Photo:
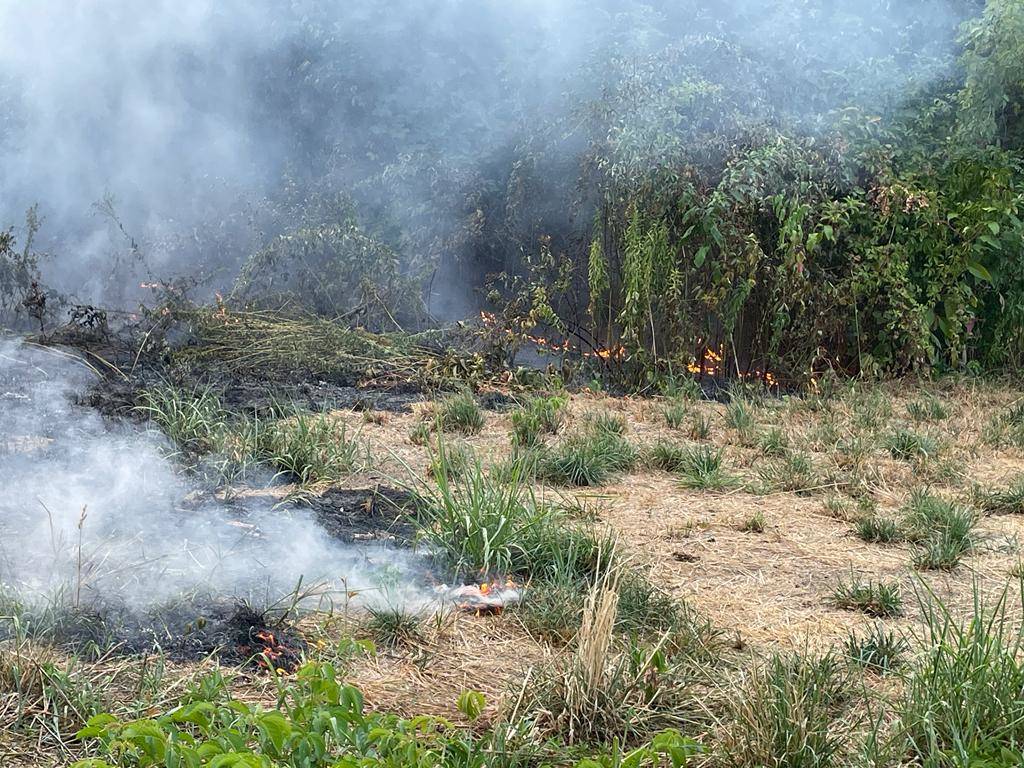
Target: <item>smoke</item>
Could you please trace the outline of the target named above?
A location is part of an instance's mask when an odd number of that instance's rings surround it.
[[[529,190],[523,238],[502,231],[512,252],[570,217],[565,191],[575,180],[573,167],[589,137],[580,128],[579,111],[618,78],[613,61],[645,72],[687,41],[707,37],[726,43],[699,49],[672,74],[690,73],[735,91],[732,100],[753,122],[795,118],[813,126],[849,100],[877,107],[908,86],[948,74],[957,22],[978,5],[970,0],[868,0],[792,0],[767,4],[750,0],[662,3],[631,0],[434,0],[396,3],[253,0],[100,0],[38,0],[0,4],[0,221],[16,225],[27,207],[37,202],[46,221],[40,245],[54,255],[47,277],[82,300],[126,303],[134,299],[140,253],[157,276],[191,274],[221,286],[230,282],[241,260],[288,226],[327,212],[315,200],[339,194],[354,199],[365,223],[410,261],[424,254],[448,265],[457,257],[502,258],[500,243],[470,243],[456,235],[497,207],[524,147],[542,145],[538,184]],[[434,286],[466,291],[458,278],[475,272],[452,269]],[[634,114],[642,121],[648,106],[638,101]],[[722,124],[731,98],[722,96]]]
[[[111,606],[141,611],[183,598],[248,598],[261,605],[286,595],[300,583],[322,586],[321,594],[337,596],[359,591],[368,603],[426,604],[426,591],[415,583],[425,566],[414,555],[381,545],[347,545],[329,537],[306,509],[272,508],[270,503],[251,500],[228,506],[201,494],[178,474],[167,458],[169,447],[158,432],[106,421],[96,412],[76,405],[73,398],[91,383],[94,374],[78,359],[55,350],[0,342],[0,473],[5,485],[0,500],[0,585],[29,601],[51,599],[57,593],[69,604]]]

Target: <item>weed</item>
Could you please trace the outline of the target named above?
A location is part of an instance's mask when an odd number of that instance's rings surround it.
[[[801,453],[792,453],[772,461],[762,467],[759,471],[759,475],[766,492],[776,491],[793,492],[800,494],[812,493],[819,483],[808,455]]]
[[[938,453],[939,447],[938,442],[932,437],[928,435],[914,432],[904,429],[896,429],[886,438],[885,447],[893,458],[905,461],[911,461],[933,457]]]
[[[848,685],[838,658],[830,654],[819,658],[775,655],[748,675],[742,689],[730,695],[726,707],[726,720],[721,745],[725,763],[736,768],[821,768],[838,765],[850,738],[837,721],[846,703]]]
[[[683,486],[687,488],[710,490],[721,490],[735,485],[736,479],[724,471],[724,455],[722,449],[717,449],[704,445],[690,447],[686,450],[681,467],[679,471]]]
[[[196,453],[202,453],[212,450],[218,437],[227,426],[227,415],[218,396],[209,388],[188,391],[168,385],[142,391],[137,410],[155,422],[174,444],[181,449]]]
[[[856,535],[865,542],[872,543],[886,544],[897,543],[903,540],[903,535],[900,525],[895,519],[875,513],[863,517],[856,521],[855,528]]]
[[[833,587],[831,599],[832,604],[841,609],[859,611],[876,618],[886,618],[899,615],[902,611],[902,592],[898,583],[863,581],[856,575],[851,575],[850,580],[842,580]]]
[[[262,458],[303,485],[307,484],[336,482],[355,470],[367,460],[366,448],[355,438],[349,437],[345,423],[340,424],[327,415],[298,412],[291,417],[271,423],[262,430],[260,452]]]
[[[991,514],[1024,514],[1024,475],[1014,480],[1007,488],[989,492],[985,492],[979,489],[975,494],[976,503],[981,510]]]
[[[513,444],[522,447],[533,447],[540,443],[544,435],[556,434],[564,422],[564,412],[567,402],[564,397],[536,397],[530,399],[520,408],[512,412],[510,417],[513,431]]]
[[[670,428],[677,429],[682,427],[689,412],[687,405],[683,402],[678,400],[674,400],[665,406],[662,412],[666,423]]]
[[[885,674],[903,665],[905,655],[909,649],[909,644],[906,639],[894,631],[890,631],[880,624],[875,624],[868,635],[861,637],[851,634],[846,643],[846,655],[855,664],[876,673]]]
[[[762,533],[766,530],[767,522],[763,512],[757,510],[740,524],[739,529],[741,532],[754,533]]]
[[[1020,559],[1009,569],[1009,575],[1013,578],[1024,580],[1024,560]]]
[[[1008,613],[1006,592],[993,604],[987,605],[974,584],[974,615],[966,619],[956,618],[934,595],[918,593],[925,630],[915,644],[925,650],[925,656],[909,676],[899,714],[901,728],[914,758],[924,766],[967,765],[1016,765],[1024,739],[1024,721],[1020,707],[1021,692],[1024,688],[1024,638],[1019,622]]]
[[[383,648],[393,649],[403,646],[414,645],[422,641],[422,616],[416,612],[400,606],[387,606],[385,607],[368,607],[367,614],[366,629],[376,645]]]
[[[435,414],[438,425],[442,431],[460,433],[466,435],[474,435],[479,433],[483,428],[485,421],[483,413],[471,394],[465,392],[446,398],[436,405]]]
[[[767,457],[779,457],[783,456],[788,452],[789,446],[789,440],[784,431],[780,428],[774,427],[761,434],[758,440],[758,445],[762,454]]]
[[[709,439],[711,435],[712,427],[710,419],[702,413],[696,413],[692,418],[689,431],[689,438],[696,441],[704,441]]]
[[[930,395],[924,398],[910,402],[907,406],[907,412],[910,418],[916,422],[932,422],[941,421],[949,417],[948,409],[939,399],[932,395]]]

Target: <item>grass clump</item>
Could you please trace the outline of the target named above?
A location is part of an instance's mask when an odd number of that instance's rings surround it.
[[[831,598],[832,604],[841,609],[861,612],[876,618],[889,618],[902,614],[902,592],[898,583],[863,581],[855,574],[848,580],[842,580],[833,587]]]
[[[818,658],[776,655],[748,674],[740,690],[729,693],[725,710],[724,730],[720,745],[724,764],[738,768],[821,768],[840,765],[850,737],[839,722],[848,698],[848,683],[839,659],[831,653]]]
[[[975,494],[975,502],[982,511],[991,514],[1024,514],[1024,476],[1017,478],[1006,488],[988,492],[979,489]]]
[[[764,513],[760,511],[756,511],[742,522],[739,527],[739,531],[747,533],[762,533],[766,530],[767,522]]]
[[[845,644],[846,656],[853,663],[865,669],[880,674],[885,674],[902,666],[906,654],[909,650],[909,644],[905,638],[893,631],[889,631],[882,624],[875,624],[869,633],[862,637],[851,634]]]
[[[683,487],[704,490],[720,490],[735,486],[736,478],[727,474],[724,468],[724,451],[705,445],[691,446],[685,451],[679,473]]]
[[[949,417],[949,412],[946,406],[939,399],[931,395],[911,402],[907,406],[907,412],[909,417],[916,422],[935,422],[944,420]]]
[[[650,465],[662,471],[673,473],[679,472],[684,465],[688,447],[672,442],[660,440],[649,448],[647,457]]]
[[[204,453],[214,449],[220,436],[226,430],[228,418],[218,395],[209,388],[186,390],[168,385],[142,391],[136,410],[157,424],[168,437],[179,449],[195,453]]]
[[[683,665],[674,663],[661,644],[650,646],[634,639],[619,640],[615,634],[621,597],[618,573],[615,569],[599,574],[586,594],[579,629],[570,652],[539,671],[523,696],[525,711],[529,713],[533,725],[545,738],[558,738],[568,745],[609,742],[634,743],[650,737],[659,730],[680,725],[686,718],[693,701],[692,687]]]
[[[735,430],[744,444],[750,444],[754,442],[757,425],[752,406],[743,398],[734,397],[727,406],[725,416],[725,422],[726,426]]]
[[[512,435],[513,444],[520,447],[532,447],[540,444],[544,435],[556,434],[563,425],[565,418],[564,413],[567,402],[564,397],[533,397],[521,407],[511,413]]]
[[[908,539],[918,546],[914,561],[916,567],[927,570],[952,570],[960,563],[961,559],[975,548],[974,528],[978,520],[977,513],[972,509],[923,491],[914,491],[906,508],[904,527]]]
[[[378,647],[393,649],[417,644],[423,640],[422,629],[423,617],[417,612],[402,606],[367,607],[366,631]]]
[[[765,492],[792,492],[803,495],[812,493],[819,483],[809,456],[802,453],[791,453],[776,459],[761,467],[759,471],[759,476],[764,488]]]
[[[483,412],[471,394],[466,392],[443,399],[435,408],[435,415],[439,428],[445,432],[459,433],[465,435],[475,435],[481,431],[485,423]]]
[[[585,431],[590,434],[604,437],[611,436],[622,437],[627,433],[627,423],[624,416],[614,414],[604,411],[587,413],[584,418]]]
[[[712,424],[709,418],[702,413],[695,413],[692,419],[689,430],[689,438],[696,441],[702,441],[710,439],[712,428]]]
[[[876,513],[872,513],[857,520],[855,524],[856,535],[862,540],[869,543],[888,544],[897,543],[903,540],[904,536],[899,522],[891,517]]]
[[[681,429],[690,411],[685,402],[677,399],[669,402],[664,408],[662,412],[666,423],[671,429]]]
[[[326,415],[297,412],[293,416],[264,425],[261,429],[260,444],[261,458],[301,484],[333,483],[339,481],[365,463],[368,452],[358,439],[349,436],[346,425],[338,422]]]
[[[1021,693],[1024,689],[1024,639],[1019,622],[1009,614],[1005,592],[992,605],[986,605],[975,584],[973,616],[959,620],[933,595],[920,596],[925,628],[917,643],[927,653],[909,675],[899,713],[901,732],[909,746],[910,755],[925,766],[1017,765],[1024,745],[1024,718],[1021,711]]]
[[[438,451],[439,463],[433,474],[433,482],[424,493],[419,512],[420,535],[456,572],[480,574],[508,574],[527,552],[529,534],[544,522],[550,510],[537,503],[525,476],[514,470],[509,478],[500,478],[486,472],[478,458],[469,459],[464,470],[456,477],[445,467],[450,461],[448,450],[441,444]]]
[[[885,447],[893,458],[908,462],[925,459],[935,456],[939,450],[939,445],[936,439],[929,435],[919,433],[904,429],[896,429],[886,438]]]
[[[607,420],[588,420],[584,431],[568,437],[557,446],[546,452],[539,464],[539,475],[548,481],[574,486],[593,486],[605,484],[617,473],[631,470],[636,465],[639,455],[635,446],[621,434],[625,424],[617,419]]]
[[[758,439],[758,446],[763,456],[770,457],[780,457],[785,456],[789,449],[789,441],[785,432],[781,429],[777,427],[773,427],[760,435]]]

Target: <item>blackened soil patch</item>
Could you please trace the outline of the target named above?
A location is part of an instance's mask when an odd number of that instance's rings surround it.
[[[318,523],[334,538],[347,542],[361,542],[372,541],[407,546],[412,543],[415,532],[413,517],[415,510],[415,499],[412,494],[396,489],[380,486],[366,489],[332,489],[310,501]]]

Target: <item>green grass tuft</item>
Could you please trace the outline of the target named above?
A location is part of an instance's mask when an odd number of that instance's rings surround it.
[[[724,451],[705,445],[693,446],[686,450],[679,472],[683,486],[687,488],[707,490],[721,490],[735,486],[737,482],[736,478],[726,473],[724,467]]]
[[[837,608],[862,612],[875,618],[887,618],[900,615],[902,611],[902,592],[898,583],[863,581],[856,575],[851,575],[850,580],[842,580],[833,587],[831,601]]]
[[[904,429],[896,429],[886,438],[885,447],[893,458],[905,461],[913,461],[934,457],[939,452],[939,445],[937,440],[929,435],[914,432]]]
[[[905,638],[893,631],[887,630],[882,624],[875,624],[869,634],[863,636],[851,635],[847,640],[845,646],[846,654],[850,661],[863,668],[879,674],[885,674],[902,666],[910,646]]]
[[[466,435],[475,435],[481,431],[485,423],[485,419],[482,411],[471,394],[465,392],[446,398],[436,405],[435,415],[439,426],[442,431],[460,433]]]

